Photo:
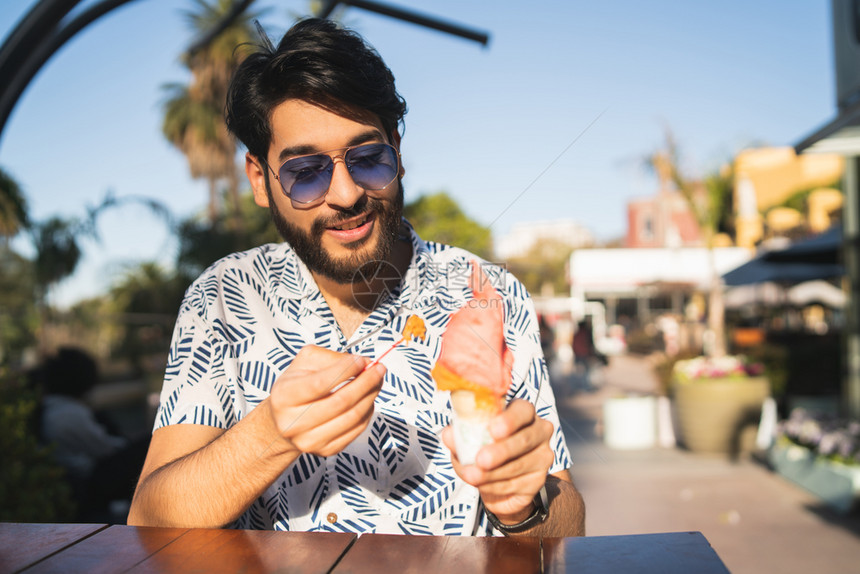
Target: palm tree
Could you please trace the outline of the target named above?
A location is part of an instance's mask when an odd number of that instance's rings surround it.
[[[708,295],[708,327],[714,337],[710,351],[713,356],[723,356],[726,352],[725,329],[725,310],[722,293],[722,282],[716,267],[714,251],[715,241],[725,208],[732,195],[734,175],[733,166],[728,165],[716,172],[707,175],[703,180],[694,178],[683,173],[680,166],[680,157],[674,137],[670,130],[666,128],[664,149],[648,157],[648,162],[661,178],[670,181],[686,201],[699,227],[704,244],[708,251],[710,275],[710,287]]]
[[[10,175],[0,168],[0,233],[6,241],[17,234],[22,228],[26,228],[29,224],[27,204],[19,185]]]
[[[227,131],[222,115],[230,79],[242,58],[237,47],[251,42],[254,36],[251,22],[257,15],[246,13],[241,15],[208,44],[182,58],[193,76],[189,85],[173,84],[167,86],[168,97],[165,103],[162,130],[167,139],[186,155],[193,178],[206,178],[209,184],[208,217],[213,224],[217,219],[219,210],[218,181],[227,179],[234,225],[240,225],[239,210],[239,176],[235,158],[237,145]],[[232,0],[194,0],[195,8],[185,13],[191,27],[197,35],[202,35],[216,26],[232,8]]]

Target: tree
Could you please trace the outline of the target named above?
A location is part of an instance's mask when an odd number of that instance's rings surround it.
[[[226,177],[233,215],[232,222],[237,228],[241,227],[239,199],[239,174],[235,159],[237,148],[224,123],[223,115],[230,79],[241,60],[237,47],[252,41],[253,31],[251,24],[256,14],[243,13],[209,43],[193,53],[184,55],[184,63],[193,75],[190,85],[170,84],[165,87],[169,95],[164,105],[163,135],[185,155],[193,178],[205,178],[209,185],[208,213],[210,221],[214,223],[219,213],[218,182]],[[185,13],[190,25],[197,35],[202,35],[215,27],[232,8],[233,0],[194,0],[195,8]]]
[[[733,193],[734,170],[731,164],[724,166],[717,171],[709,174],[703,179],[697,179],[683,172],[677,147],[674,137],[670,130],[666,129],[664,148],[648,158],[648,162],[661,178],[668,179],[685,199],[699,227],[703,242],[708,251],[710,275],[710,285],[708,303],[708,327],[713,335],[713,343],[710,349],[711,355],[722,356],[726,352],[725,329],[725,311],[722,293],[722,281],[716,269],[714,254],[715,240],[720,224],[725,220],[724,213]]]
[[[10,175],[0,168],[0,234],[7,240],[15,235],[22,229],[27,227],[29,223],[27,204],[19,185]]]
[[[485,259],[492,258],[492,239],[490,230],[465,214],[457,203],[444,190],[434,194],[422,196],[404,206],[404,215],[422,238],[463,248]]]
[[[149,355],[166,353],[169,346],[171,330],[180,306],[187,283],[176,273],[165,269],[153,262],[144,262],[128,270],[114,285],[110,291],[110,296],[120,327],[115,350],[116,355],[126,358],[137,373],[142,373],[146,371],[144,359]]]
[[[18,362],[24,351],[36,342],[35,334],[38,323],[38,310],[34,297],[35,286],[34,281],[33,265],[31,261],[0,244],[0,311],[0,367]]]
[[[39,292],[37,298],[44,299],[52,287],[60,281],[73,273],[81,257],[81,251],[77,238],[77,223],[72,220],[53,217],[45,221],[34,225],[32,237],[33,243],[36,249],[35,268],[35,277]]]
[[[256,205],[252,193],[245,193],[240,198],[240,216],[244,225],[241,231],[231,228],[223,215],[219,215],[214,223],[202,221],[199,217],[192,217],[183,221],[178,225],[179,251],[177,259],[177,270],[188,283],[215,261],[234,252],[248,249],[263,244],[283,241],[271,221],[270,211]]]
[[[532,294],[540,294],[549,288],[554,293],[565,293],[568,289],[566,269],[570,256],[574,249],[570,244],[551,238],[540,238],[522,256],[512,257],[507,260],[507,267],[524,285]]]

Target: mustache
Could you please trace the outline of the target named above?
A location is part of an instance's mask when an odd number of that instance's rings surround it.
[[[321,236],[327,228],[334,227],[347,220],[362,215],[368,215],[372,213],[381,213],[384,208],[383,201],[378,199],[365,197],[363,200],[347,209],[341,210],[337,215],[318,219],[314,221],[311,232],[315,236]]]

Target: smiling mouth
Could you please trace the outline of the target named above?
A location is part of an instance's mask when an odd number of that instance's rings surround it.
[[[370,219],[371,215],[372,214],[368,213],[360,217],[349,220],[338,225],[332,226],[331,229],[342,231],[346,231],[354,229],[363,225]]]

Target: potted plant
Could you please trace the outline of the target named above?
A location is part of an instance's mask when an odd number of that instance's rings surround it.
[[[860,493],[860,422],[822,413],[811,412],[797,407],[790,414],[789,418],[778,425],[777,436],[769,452],[769,460],[774,469],[782,476],[811,492],[837,511],[848,512],[853,508]]]
[[[770,385],[761,363],[750,363],[742,354],[718,357],[706,357],[702,356],[674,362],[670,387],[680,440],[685,447],[695,452],[721,453],[735,456],[755,450],[755,439],[764,401],[770,394]]]

